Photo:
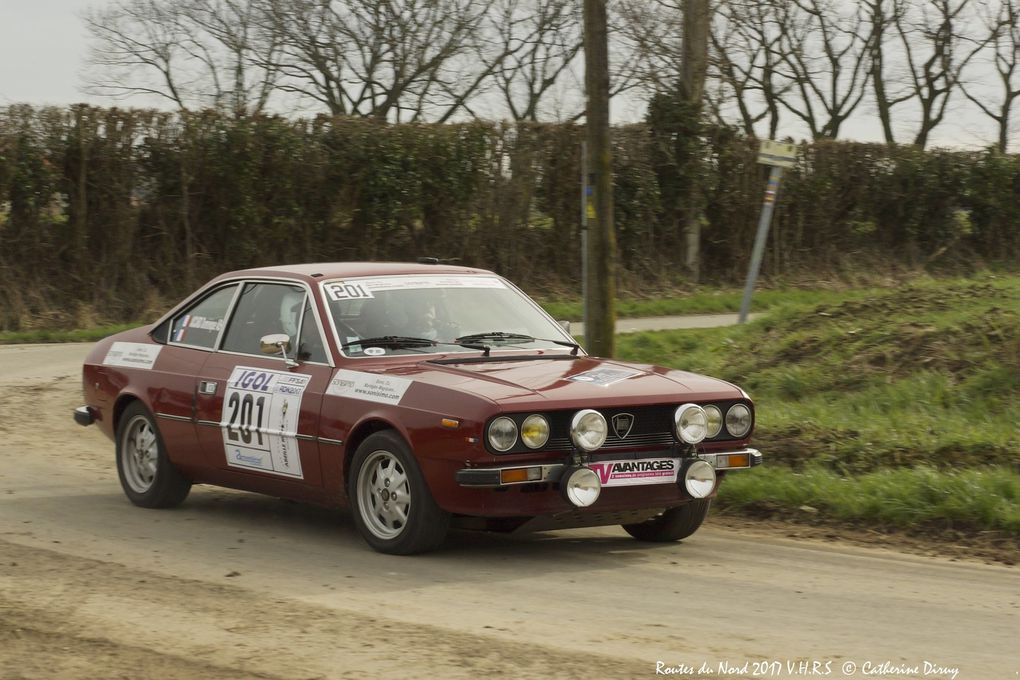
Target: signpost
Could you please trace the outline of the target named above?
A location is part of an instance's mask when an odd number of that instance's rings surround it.
[[[745,323],[749,313],[752,295],[760,269],[778,191],[784,168],[793,167],[796,159],[796,145],[766,140],[762,140],[757,162],[771,167],[768,183],[754,244],[738,319],[739,324]]]

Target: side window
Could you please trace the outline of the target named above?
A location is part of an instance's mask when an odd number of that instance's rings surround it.
[[[261,355],[260,339],[265,335],[284,333],[290,337],[292,347],[296,347],[301,313],[304,305],[305,291],[301,286],[270,283],[249,283],[244,286],[228,326],[222,350],[257,355]]]
[[[297,355],[299,360],[321,363],[328,363],[322,338],[312,310],[310,299],[306,297],[302,317],[299,346]]]
[[[215,345],[220,333],[224,326],[227,311],[238,285],[234,284],[216,290],[173,320],[169,340],[174,343],[212,349]]]

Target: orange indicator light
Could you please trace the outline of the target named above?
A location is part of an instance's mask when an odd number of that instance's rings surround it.
[[[525,468],[518,468],[514,469],[501,469],[500,480],[503,484],[528,481],[528,470]]]

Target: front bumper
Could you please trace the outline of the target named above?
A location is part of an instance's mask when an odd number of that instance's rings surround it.
[[[567,466],[563,464],[544,464],[542,465],[520,465],[491,468],[467,468],[456,471],[456,481],[459,486],[474,488],[502,488],[516,485],[558,481]],[[696,457],[708,462],[718,471],[745,469],[761,465],[763,461],[761,452],[751,447],[734,451],[703,453]]]

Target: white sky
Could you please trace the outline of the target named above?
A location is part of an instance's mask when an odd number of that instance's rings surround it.
[[[86,51],[87,39],[79,13],[90,5],[89,0],[0,0],[0,105],[18,103],[63,105],[85,101],[100,104],[105,103],[95,98],[85,96],[79,91],[80,71]]]
[[[78,102],[87,102],[99,105],[113,105],[112,100],[84,94],[81,90],[82,72],[87,51],[87,37],[80,14],[98,2],[92,0],[0,0],[0,106],[18,103],[37,105],[66,105]],[[993,142],[995,133],[988,119],[980,115],[958,95],[955,111],[934,131],[933,146],[981,147]],[[881,134],[872,109],[865,103],[845,126],[840,138],[880,142]],[[614,121],[621,122],[639,120],[645,111],[642,103],[631,101],[618,101],[613,106]],[[902,130],[896,139],[905,142],[911,140],[907,131],[912,127],[907,110],[896,113]],[[779,136],[790,135],[799,139],[805,134],[787,114]]]

